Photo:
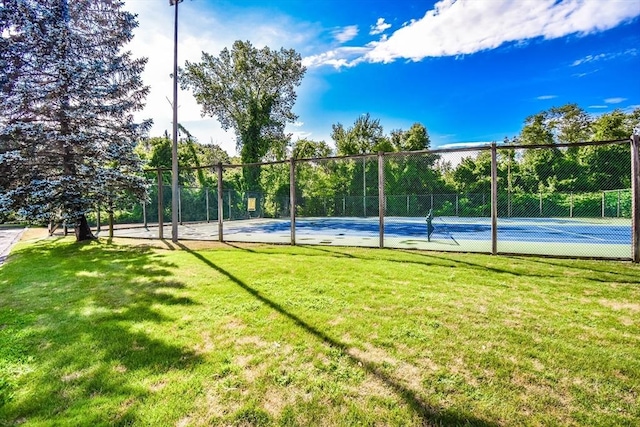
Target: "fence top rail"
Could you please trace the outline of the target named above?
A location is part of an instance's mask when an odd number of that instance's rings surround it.
[[[330,161],[373,158],[381,154],[385,156],[398,156],[436,154],[463,152],[485,151],[490,150],[494,144],[498,150],[533,149],[567,148],[572,147],[597,146],[628,143],[631,139],[618,139],[614,140],[594,141],[585,141],[570,143],[536,144],[498,144],[493,143],[474,146],[455,148],[431,149],[411,151],[394,152],[369,153],[341,156],[332,156],[313,158],[302,158],[263,162],[259,162],[239,164],[226,164],[220,163],[211,165],[187,167],[179,168],[182,170],[191,170],[212,169],[217,167],[221,167],[225,169],[246,167],[251,166],[264,166],[289,163],[293,160],[294,163],[299,162],[307,162]],[[164,167],[162,168],[152,168],[144,169],[143,172],[163,172],[172,171],[171,167]]]
[[[251,166],[265,166],[281,164],[286,164],[290,162],[290,158],[285,160],[272,161],[258,162],[249,163],[235,164],[223,164],[208,166],[204,166],[204,168],[214,168],[220,166],[224,168],[237,168]]]
[[[500,145],[497,146],[498,149],[523,149],[546,148],[566,148],[573,147],[596,146],[629,143],[631,139],[617,139],[613,140],[593,141],[585,141],[570,143],[539,144],[516,144],[512,145],[508,144]]]
[[[285,164],[290,162],[290,160],[278,160],[280,161],[257,162],[253,163],[233,164],[219,163],[210,165],[198,166],[180,167],[179,170],[195,170],[210,169],[214,169],[221,166],[225,169],[242,167],[251,166],[262,166],[280,164]],[[168,172],[173,170],[169,167],[162,167],[160,168],[148,168],[143,170],[143,172]]]

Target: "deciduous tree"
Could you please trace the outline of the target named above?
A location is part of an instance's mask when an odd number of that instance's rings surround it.
[[[380,151],[393,151],[393,147],[385,136],[381,125],[379,119],[372,119],[369,113],[365,113],[356,119],[353,126],[345,130],[341,123],[332,125],[332,132],[331,136],[337,146],[338,155],[368,154]]]
[[[202,53],[202,61],[198,63],[187,62],[180,74],[181,88],[192,90],[196,100],[202,106],[202,114],[216,116],[224,129],[234,129],[237,139],[237,145],[243,163],[260,162],[277,142],[285,139],[284,130],[286,124],[294,121],[297,117],[292,111],[296,98],[295,88],[299,85],[305,72],[300,55],[292,49],[271,50],[268,46],[261,49],[253,47],[249,41],[235,41],[231,50],[224,48],[217,57],[205,52]],[[245,168],[245,177],[249,189],[253,189],[259,182],[259,168]]]

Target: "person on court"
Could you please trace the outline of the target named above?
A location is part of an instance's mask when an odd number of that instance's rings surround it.
[[[428,214],[426,218],[427,225],[428,241],[429,242],[434,229],[433,224],[432,226],[433,214],[432,209],[430,209]]]

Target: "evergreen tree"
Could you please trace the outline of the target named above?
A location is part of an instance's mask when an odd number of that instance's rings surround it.
[[[134,15],[122,10],[123,2],[115,0],[0,0],[0,169],[9,173],[1,182],[0,212],[14,211],[31,221],[66,221],[75,225],[76,240],[93,238],[84,214],[98,204],[113,206],[116,200],[128,193],[144,196],[145,186],[140,159],[134,152],[136,141],[148,129],[150,122],[134,123],[132,112],[141,109],[148,91],[140,77],[147,59],[135,59],[122,47],[133,38],[132,30],[138,25]]]

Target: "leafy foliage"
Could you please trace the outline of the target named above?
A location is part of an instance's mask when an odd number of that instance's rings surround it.
[[[343,155],[366,154],[381,151],[393,151],[390,142],[384,135],[379,119],[372,119],[369,112],[355,119],[354,126],[345,130],[342,124],[339,123],[332,125],[332,132],[331,136],[336,145],[338,155]]]
[[[275,162],[224,168],[223,178],[224,201],[229,217],[242,218],[247,216],[246,199],[250,197],[258,199],[258,210],[251,215],[277,217],[290,215],[290,167],[284,160],[289,156],[295,159],[297,214],[304,216],[369,216],[378,214],[378,162],[375,151],[384,151],[386,214],[396,216],[424,215],[432,208],[435,215],[485,216],[490,214],[491,156],[488,150],[469,151],[461,159],[457,153],[429,153],[430,137],[425,125],[414,123],[408,130],[396,129],[386,135],[379,120],[364,113],[348,129],[339,123],[332,125],[335,150],[325,142],[301,138],[289,149],[280,143],[271,146],[265,158]],[[500,216],[601,216],[604,208],[607,216],[629,216],[630,205],[624,190],[630,187],[629,147],[624,142],[605,145],[583,146],[574,143],[592,140],[626,140],[640,116],[640,109],[630,113],[615,111],[596,117],[589,116],[574,103],[528,116],[519,135],[504,140],[504,145],[530,145],[526,150],[498,146],[498,211]],[[242,159],[231,159],[216,145],[201,145],[191,140],[187,131],[179,146],[182,185],[215,188],[216,178],[213,170],[203,169],[204,180],[187,167],[219,163],[207,160],[212,152],[224,155],[222,162],[240,164]],[[170,165],[170,144],[168,140],[152,138],[146,142],[150,167]],[[251,175],[260,179],[249,185]],[[329,158],[337,153],[347,157]],[[569,144],[568,149],[555,143]],[[185,191],[182,205],[187,205]]]
[[[236,41],[231,50],[223,49],[217,58],[203,51],[201,63],[187,63],[179,76],[183,90],[189,88],[193,91],[196,101],[201,105],[203,115],[216,116],[225,130],[234,129],[237,139],[237,145],[243,163],[252,163],[260,161],[274,148],[287,139],[284,134],[285,123],[294,121],[297,117],[292,111],[296,98],[295,88],[299,85],[306,70],[302,65],[300,55],[292,49],[271,50],[268,46],[258,50],[248,41]],[[250,188],[257,186],[259,176],[247,176],[247,183]],[[255,169],[244,170],[248,174]]]
[[[632,135],[634,125],[640,121],[640,107],[629,114],[616,110],[593,118],[575,104],[568,104],[537,113],[526,118],[520,134],[506,143],[530,145],[550,144],[550,148],[538,148],[527,150],[517,157],[513,152],[509,161],[501,161],[499,176],[506,177],[506,169],[510,167],[511,190],[529,193],[561,191],[566,192],[578,191],[585,192],[630,188],[630,151],[628,144],[614,144],[603,146],[570,146],[566,148],[555,147],[554,144],[561,143],[569,144],[590,141],[625,140]],[[480,164],[490,165],[485,152],[474,158],[464,159],[455,169],[449,172],[451,180],[458,190],[471,189],[477,187],[483,174],[475,173]]]

